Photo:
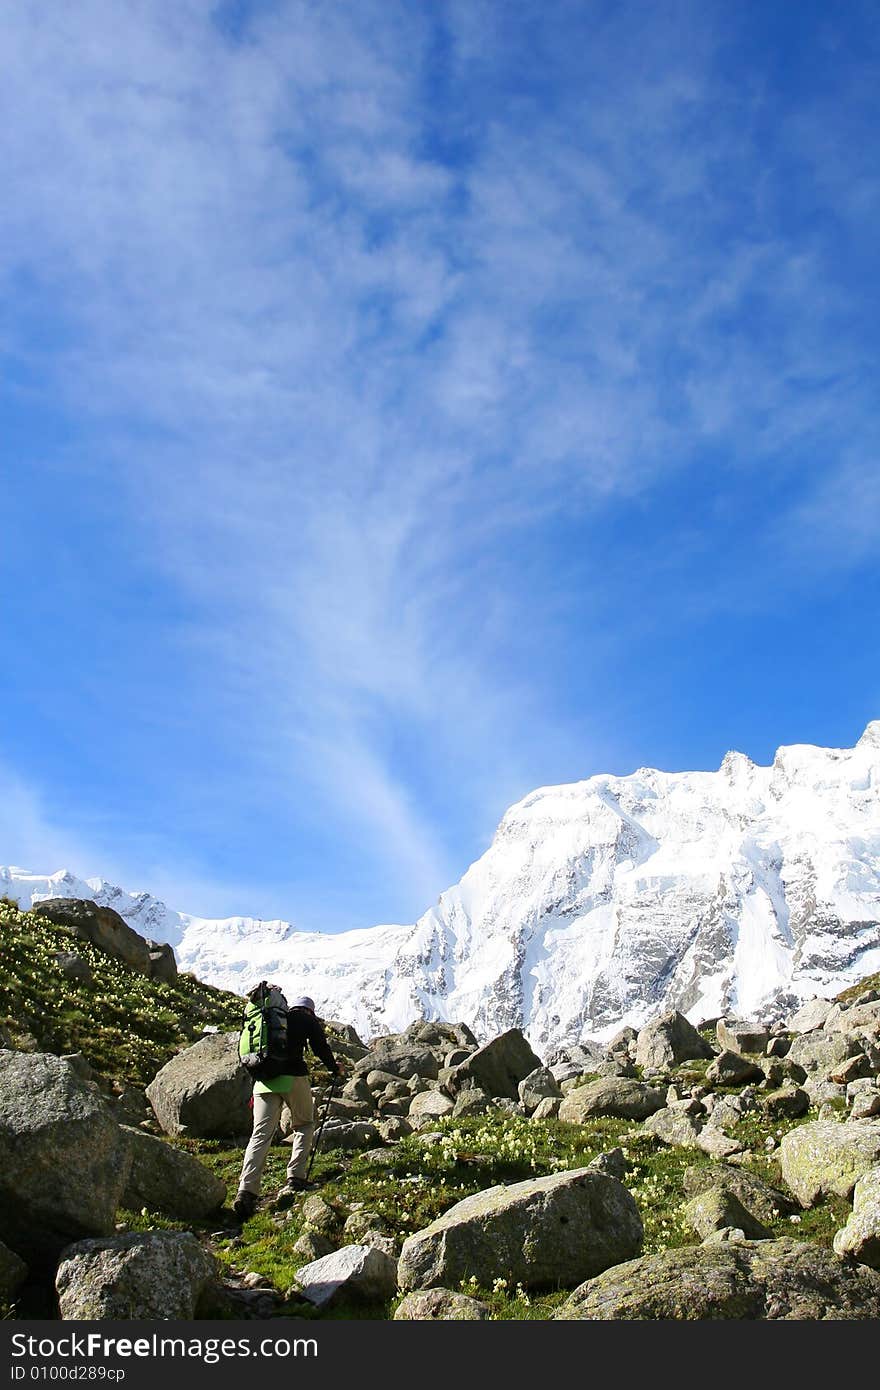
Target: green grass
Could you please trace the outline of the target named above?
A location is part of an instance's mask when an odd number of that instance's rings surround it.
[[[19,1045],[32,1036],[39,1049],[59,1054],[81,1051],[99,1075],[111,1081],[145,1085],[176,1052],[202,1037],[204,1024],[232,1030],[240,1025],[243,1001],[235,995],[204,984],[184,973],[171,985],[140,976],[86,941],[30,912],[21,912],[7,902],[0,904],[0,1024]],[[74,952],[90,965],[94,983],[71,981],[65,977],[53,956],[59,951]]]

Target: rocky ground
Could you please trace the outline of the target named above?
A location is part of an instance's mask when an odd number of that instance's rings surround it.
[[[696,1029],[675,1012],[610,1041],[540,1058],[515,1028],[481,1045],[465,1024],[415,1023],[399,1035],[363,1042],[342,1021],[329,1025],[348,1078],[329,1101],[313,1176],[320,1185],[283,1210],[274,1205],[288,1153],[282,1135],[269,1153],[262,1206],[240,1227],[229,1212],[249,1126],[249,1084],[236,1059],[239,1001],[183,977],[159,979],[127,938],[116,948],[112,922],[55,921],[0,907],[0,1302],[8,1316],[79,1318],[256,1317],[442,1319],[860,1319],[880,1317],[880,979],[867,980],[835,1001],[813,1000],[781,1024],[718,1018]],[[316,1066],[316,1092],[322,1113],[329,1090]]]

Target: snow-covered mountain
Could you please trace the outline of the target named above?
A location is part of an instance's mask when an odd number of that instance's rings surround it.
[[[676,1006],[693,1021],[731,1011],[743,1017],[766,1016],[816,994],[830,995],[880,967],[880,721],[873,721],[852,750],[798,745],[780,748],[770,767],[757,766],[741,753],[728,752],[717,772],[668,773],[642,768],[628,777],[600,776],[535,791],[506,813],[487,852],[412,926],[383,926],[333,935],[300,931],[287,922],[237,918],[210,921],[171,910],[147,893],[131,894],[100,879],[80,880],[64,871],[44,877],[13,868],[0,870],[0,888],[25,906],[48,896],[83,896],[113,907],[141,934],[172,944],[182,967],[208,982],[240,992],[259,978],[276,979],[289,994],[309,993],[325,1016],[353,1023],[363,1037],[400,1030],[418,1016],[467,1022],[482,1040],[513,1026],[522,1027],[540,1054],[584,1037],[609,1038],[624,1022],[637,1026],[666,1009]]]

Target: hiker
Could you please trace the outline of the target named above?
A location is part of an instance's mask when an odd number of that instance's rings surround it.
[[[316,1186],[305,1179],[314,1128],[314,1105],[304,1051],[306,1044],[327,1067],[333,1077],[341,1077],[342,1069],[331,1051],[321,1020],[316,1016],[314,1001],[307,995],[294,1000],[287,1013],[287,1044],[288,1072],[271,1080],[255,1081],[253,1099],[253,1129],[244,1157],[238,1192],[233,1203],[233,1213],[242,1220],[254,1214],[258,1201],[264,1165],[284,1107],[288,1108],[292,1121],[291,1152],[287,1167],[287,1181],[277,1194],[276,1203],[281,1206],[289,1205],[298,1193]]]

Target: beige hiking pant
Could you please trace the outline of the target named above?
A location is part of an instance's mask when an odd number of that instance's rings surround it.
[[[255,1092],[253,1098],[253,1129],[244,1157],[239,1190],[259,1195],[263,1170],[268,1152],[285,1106],[290,1112],[292,1123],[291,1152],[287,1167],[287,1178],[305,1178],[314,1127],[314,1105],[308,1076],[295,1076],[290,1090],[284,1093],[268,1092]]]

